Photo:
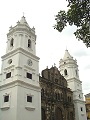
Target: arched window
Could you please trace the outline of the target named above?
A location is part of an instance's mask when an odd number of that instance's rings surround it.
[[[10,42],[10,46],[12,47],[13,45],[14,39],[12,38]]]
[[[55,95],[56,101],[58,98],[58,96],[56,92]]]
[[[64,73],[64,75],[67,75],[67,70],[65,68]]]
[[[62,111],[59,107],[57,107],[55,113],[56,111],[55,116],[56,119],[54,120],[63,120],[63,116]]]
[[[58,100],[60,100],[60,93],[58,93]]]
[[[78,72],[79,71],[75,70],[76,74],[76,76],[78,76]]]
[[[79,93],[79,97],[81,100],[81,95]]]
[[[32,40],[28,39],[28,47],[31,48],[31,41]]]
[[[72,101],[70,96],[70,103]]]
[[[70,102],[69,97],[68,95],[68,102]]]
[[[63,99],[63,94],[61,92],[61,99]]]
[[[41,91],[41,95],[43,98],[44,94],[44,89],[42,87]]]

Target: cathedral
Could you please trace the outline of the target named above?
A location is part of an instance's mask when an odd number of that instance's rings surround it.
[[[39,58],[36,54],[36,39],[35,28],[30,28],[30,27],[26,20],[24,16],[23,16],[20,21],[17,22],[16,26],[13,27],[11,26],[9,31],[7,35],[7,43],[6,54],[2,56],[2,64],[0,78],[0,120],[87,120],[86,118],[85,103],[83,99],[82,87],[82,83],[79,78],[79,75],[77,61],[73,59],[73,58],[69,53],[66,49],[63,59],[60,59],[59,66],[59,70],[55,65],[50,68],[47,67],[46,69],[42,70],[41,76],[39,73]]]
[[[41,93],[41,104],[42,120],[75,120],[74,117],[74,111],[73,96],[73,92],[68,88],[67,87],[67,82],[65,78],[60,74],[60,72],[56,66],[49,68],[51,69],[46,68],[46,69],[42,71],[42,77],[41,75],[39,81],[40,79]]]

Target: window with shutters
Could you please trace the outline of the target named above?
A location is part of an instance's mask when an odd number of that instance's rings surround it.
[[[28,47],[31,48],[31,41],[32,40],[28,39]]]
[[[10,42],[10,47],[14,47],[13,46],[14,39],[12,38]]]

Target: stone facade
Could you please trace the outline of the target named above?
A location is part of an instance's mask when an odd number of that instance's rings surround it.
[[[53,67],[49,68],[51,69],[46,68],[46,69],[42,71],[42,75],[39,77],[41,89],[41,106],[42,120],[74,120],[74,110],[73,99],[73,95],[72,91],[68,88],[67,87],[67,82],[63,76],[61,75],[59,70],[55,66]]]
[[[85,95],[86,105],[85,103],[86,107],[87,119],[88,120],[90,120],[90,93],[89,93]]]

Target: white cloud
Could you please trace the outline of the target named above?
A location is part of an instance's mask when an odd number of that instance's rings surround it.
[[[85,49],[81,49],[77,51],[76,49],[76,52],[73,54],[78,57],[83,57],[90,56],[90,52],[89,54],[86,50],[85,52]]]

